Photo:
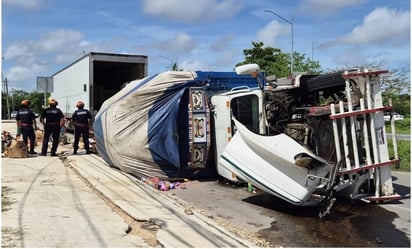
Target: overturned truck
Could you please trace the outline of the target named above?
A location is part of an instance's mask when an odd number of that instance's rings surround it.
[[[236,72],[201,72],[169,71],[131,82],[111,98],[105,101],[95,118],[94,129],[98,152],[109,165],[139,177],[153,177],[172,179],[187,177],[196,178],[209,177],[217,174],[233,182],[249,182],[263,190],[295,205],[322,205],[321,215],[325,214],[338,196],[367,201],[387,201],[402,198],[394,190],[391,177],[391,165],[399,162],[397,155],[390,160],[383,115],[385,111],[391,110],[391,106],[383,106],[380,84],[384,70],[360,69],[319,75],[299,74],[293,77],[268,80],[255,63],[236,68]]]

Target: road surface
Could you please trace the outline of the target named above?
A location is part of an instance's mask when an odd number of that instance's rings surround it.
[[[405,198],[392,204],[375,205],[360,203],[355,205],[342,201],[336,203],[331,215],[319,220],[317,208],[299,207],[293,206],[275,197],[257,190],[257,193],[248,193],[245,185],[233,185],[221,180],[192,181],[186,189],[178,189],[159,193],[159,198],[163,194],[189,210],[203,215],[212,222],[216,222],[230,231],[252,241],[261,247],[404,247],[410,247],[410,173],[394,172],[393,182],[395,190]],[[22,166],[27,174],[17,175],[11,170],[6,174],[2,173],[2,183],[12,187],[13,193],[21,201],[13,204],[15,209],[6,211],[7,215],[2,216],[2,235],[19,236],[24,235],[23,240],[12,240],[5,246],[24,247],[38,247],[42,246],[57,247],[133,247],[146,246],[145,242],[125,233],[124,229],[128,227],[121,218],[111,212],[112,208],[97,199],[90,203],[82,201],[94,197],[86,186],[77,187],[79,180],[65,167],[56,168],[51,165],[37,169],[21,162],[28,159],[14,159],[10,169]],[[54,196],[59,202],[52,205],[43,205],[47,202],[31,203],[29,196],[34,193],[38,194],[41,189],[48,190],[42,195],[45,200]],[[36,184],[36,191],[25,188],[21,189],[23,182]],[[15,230],[3,232],[3,224],[12,224]],[[60,188],[67,185],[76,187],[66,190],[59,192]],[[73,237],[67,230],[67,224],[74,228]],[[39,239],[39,224],[45,237]],[[72,221],[76,216],[80,223],[67,223]],[[65,196],[71,196],[72,203],[66,201]],[[94,216],[92,210],[98,210],[99,216]],[[79,230],[77,225],[83,225],[84,230]],[[83,160],[77,160],[80,168]],[[142,184],[136,180],[134,184]],[[15,127],[15,122],[9,124]],[[70,209],[75,213],[68,213]],[[106,220],[99,219],[106,216]],[[55,242],[58,237],[60,243]],[[92,156],[86,158],[92,160]],[[49,219],[40,218],[44,216]],[[8,240],[3,239],[2,243]]]
[[[380,205],[360,203],[353,204],[343,201],[337,202],[330,216],[321,219],[317,217],[319,209],[315,208],[293,206],[273,196],[259,191],[255,194],[247,192],[247,187],[243,185],[235,186],[217,180],[211,181],[194,181],[188,189],[180,189],[169,191],[170,195],[174,196],[202,210],[211,217],[224,223],[229,223],[232,228],[240,233],[253,233],[265,240],[266,245],[277,247],[399,247],[410,247],[410,173],[400,172],[394,172],[393,182],[395,190],[405,198],[393,203]]]

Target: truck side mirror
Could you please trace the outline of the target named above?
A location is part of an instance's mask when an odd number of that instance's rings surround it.
[[[260,69],[259,65],[255,64],[244,64],[246,65],[242,65],[235,68],[236,73],[239,75],[253,74],[251,75],[254,77],[256,77],[256,75],[259,71]]]

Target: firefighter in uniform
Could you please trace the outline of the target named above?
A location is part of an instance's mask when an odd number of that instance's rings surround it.
[[[35,143],[35,134],[34,130],[36,129],[37,130],[36,118],[34,113],[30,107],[30,103],[31,104],[29,100],[25,99],[21,103],[22,108],[20,109],[19,110],[16,116],[16,120],[17,126],[20,130],[23,137],[23,140],[27,147],[28,143],[28,140],[30,140],[30,145],[29,154],[33,155],[38,153],[34,151]],[[33,127],[34,124],[34,129]]]
[[[46,108],[42,113],[40,117],[40,121],[43,125],[44,129],[44,135],[42,145],[42,150],[40,155],[46,156],[47,152],[49,138],[51,135],[53,139],[51,151],[51,156],[57,156],[56,152],[59,143],[60,133],[61,128],[64,126],[64,116],[61,110],[55,106],[59,105],[55,99],[51,98],[49,101],[49,108]]]
[[[80,136],[82,136],[84,144],[84,147],[86,151],[86,154],[90,154],[89,135],[89,128],[92,122],[92,116],[88,109],[84,109],[84,104],[82,101],[78,101],[76,105],[77,109],[73,114],[71,118],[73,122],[75,128],[74,133],[73,154],[77,154],[78,148],[79,148],[79,144]]]

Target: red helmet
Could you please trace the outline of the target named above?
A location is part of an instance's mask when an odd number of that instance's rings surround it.
[[[83,108],[84,107],[84,103],[82,101],[78,101],[76,105],[77,108]]]
[[[22,101],[21,104],[23,106],[29,106],[31,104],[29,100],[26,99]]]

